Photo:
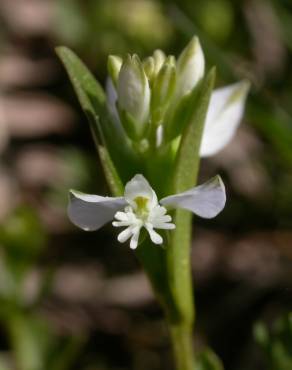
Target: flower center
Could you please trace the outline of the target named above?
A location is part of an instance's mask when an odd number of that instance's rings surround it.
[[[148,204],[149,200],[147,197],[139,196],[134,199],[134,200],[137,206],[137,208],[135,211],[136,215],[140,218],[143,219],[147,218],[149,213],[149,209]]]

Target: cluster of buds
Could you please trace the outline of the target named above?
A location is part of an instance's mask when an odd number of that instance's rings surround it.
[[[171,107],[176,106],[175,102],[178,102],[192,90],[204,76],[205,63],[203,53],[198,38],[194,37],[189,44],[183,51],[177,61],[174,56],[167,56],[160,50],[156,50],[153,55],[141,61],[137,55],[128,55],[123,61],[121,57],[111,55],[108,59],[108,70],[111,80],[111,89],[115,89],[116,99],[116,106],[120,120],[128,136],[134,141],[139,141],[147,136],[150,132],[151,126],[158,127],[164,124],[167,114]]]
[[[176,60],[174,56],[167,56],[160,50],[156,50],[153,55],[141,61],[137,55],[128,55],[124,60],[120,57],[111,55],[108,59],[108,70],[110,78],[108,82],[107,91],[110,112],[114,113],[115,119],[120,121],[128,137],[135,142],[154,137],[157,146],[166,141],[170,141],[180,134],[177,112],[183,108],[191,92],[198,87],[205,74],[205,58],[198,38],[194,37]],[[202,156],[213,154],[226,145],[226,136],[229,142],[239,123],[243,113],[244,104],[249,85],[245,80],[236,84],[214,91],[206,121],[205,129],[202,141]],[[224,138],[221,146],[220,135],[218,140],[218,130],[224,132]],[[213,148],[212,141],[216,135],[216,149]]]

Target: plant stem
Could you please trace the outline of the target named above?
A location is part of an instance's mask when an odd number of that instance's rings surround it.
[[[194,370],[194,366],[195,362],[193,349],[192,332],[192,327],[193,326],[183,323],[170,324],[170,331],[173,349],[176,365],[176,370]]]
[[[170,329],[174,353],[178,370],[193,370],[195,365],[193,346],[192,341],[193,327],[195,319],[195,309],[193,297],[192,279],[190,255],[191,233],[191,216],[188,212],[181,210],[177,210],[174,217],[174,221],[176,225],[175,232],[172,233],[168,251],[168,270],[171,289],[179,315],[178,320],[174,321],[169,320]]]

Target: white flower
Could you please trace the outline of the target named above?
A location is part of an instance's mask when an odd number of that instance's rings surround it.
[[[215,154],[225,147],[231,140],[235,134],[243,115],[245,103],[250,84],[248,81],[243,81],[221,88],[217,89],[212,93],[203,133],[200,150],[200,157],[207,157]]]
[[[124,212],[119,211],[114,216],[117,221],[113,221],[113,226],[117,227],[126,226],[127,228],[118,235],[118,240],[123,243],[131,237],[130,246],[133,250],[137,247],[141,228],[144,227],[148,232],[153,243],[160,245],[163,241],[162,237],[153,228],[162,229],[171,229],[175,228],[175,225],[171,223],[171,216],[166,214],[167,211],[165,207],[159,205],[156,194],[147,181],[142,175],[136,175],[133,179],[126,184],[124,197],[129,206],[125,207]]]
[[[167,214],[167,209],[180,208],[188,210],[204,218],[214,218],[224,207],[226,199],[225,188],[221,178],[217,176],[206,183],[179,194],[166,197],[162,199],[158,202],[156,194],[148,182],[143,176],[138,174],[126,184],[125,189],[124,197],[107,197],[85,194],[74,191],[70,191],[70,202],[68,208],[68,214],[71,221],[84,230],[89,231],[97,230],[107,223],[114,219],[113,226],[118,227],[127,227],[118,236],[118,240],[122,243],[130,239],[130,248],[134,249],[138,246],[140,231],[144,227],[149,234],[151,241],[155,244],[162,244],[164,239],[153,229],[174,229],[175,225],[171,221],[171,216]]]

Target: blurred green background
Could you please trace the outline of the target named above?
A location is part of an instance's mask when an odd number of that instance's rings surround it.
[[[85,117],[81,112],[67,77],[54,52],[54,46],[65,45],[73,49],[86,63],[103,84],[105,80],[107,55],[135,52],[145,57],[157,47],[176,56],[195,33],[200,37],[208,66],[217,65],[217,85],[221,86],[245,78],[253,82],[244,120],[233,142],[218,155],[201,162],[201,179],[205,180],[216,173],[221,173],[227,186],[228,201],[224,212],[212,222],[195,219],[192,259],[196,291],[197,321],[194,342],[199,353],[207,344],[220,357],[226,370],[287,370],[292,369],[292,260],[292,2],[287,0],[38,0],[0,0],[0,341],[0,370],[153,370],[174,369],[163,317],[140,267],[129,248],[118,245],[114,232],[110,226],[96,233],[84,233],[69,223],[66,214],[68,188],[77,188],[85,192],[106,194],[107,190]],[[204,370],[220,369],[219,365],[214,367],[206,359]]]

